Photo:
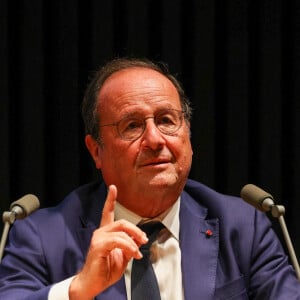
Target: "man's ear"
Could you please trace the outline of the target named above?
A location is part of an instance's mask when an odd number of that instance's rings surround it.
[[[97,169],[101,169],[102,163],[102,149],[98,142],[90,135],[86,135],[85,140],[86,147],[87,147],[95,163],[95,165]]]

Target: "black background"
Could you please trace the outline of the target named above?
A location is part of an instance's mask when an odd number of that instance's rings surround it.
[[[254,183],[273,194],[277,201],[286,207],[286,221],[297,251],[300,255],[300,228],[298,218],[300,210],[300,142],[299,138],[300,126],[300,1],[276,0],[168,0],[131,0],[100,0],[96,1],[82,0],[40,0],[22,1],[0,0],[0,7],[0,155],[0,211],[8,210],[9,203],[27,193],[32,193],[38,196],[43,207],[54,205],[73,189],[98,177],[85,147],[83,129],[80,113],[80,103],[91,72],[108,60],[117,56],[126,56],[144,57],[168,63],[172,72],[177,74],[193,104],[192,141],[194,150],[193,165],[190,177],[204,183],[220,192],[239,195],[241,187],[249,182]]]

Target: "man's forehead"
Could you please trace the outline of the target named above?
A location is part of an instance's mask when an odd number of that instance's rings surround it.
[[[140,84],[136,82],[136,84],[128,83],[129,86],[117,84],[115,85],[109,85],[104,88],[99,95],[98,106],[99,111],[102,116],[103,122],[110,122],[110,119],[119,119],[129,115],[135,115],[143,116],[152,115],[158,110],[171,108],[179,110],[181,109],[180,99],[176,88],[172,85],[167,86],[162,85],[158,82],[149,83],[149,89],[145,83]],[[108,120],[104,120],[107,116]]]
[[[141,67],[131,67],[116,72],[107,78],[99,92],[98,99],[100,102],[107,98],[114,97],[114,98],[128,94],[136,95],[145,93],[149,91],[157,91],[158,93],[161,91],[165,91],[168,93],[178,94],[177,90],[173,83],[164,75],[155,70],[149,68]]]
[[[166,77],[166,76],[159,72],[153,69],[144,67],[132,67],[124,69],[115,72],[108,77],[105,81],[103,85],[102,89],[107,85],[113,83],[117,83],[119,84],[131,82],[141,82],[146,84],[148,82],[146,81],[158,80],[162,82],[167,82],[172,85],[174,84]]]

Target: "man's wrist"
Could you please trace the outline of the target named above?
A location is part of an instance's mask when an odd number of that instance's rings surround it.
[[[69,300],[93,300],[95,296],[90,294],[91,290],[90,288],[85,288],[80,279],[80,277],[81,276],[77,275],[73,277],[69,287]]]

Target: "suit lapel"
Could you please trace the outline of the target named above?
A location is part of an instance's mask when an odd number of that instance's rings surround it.
[[[219,228],[217,219],[205,219],[207,213],[205,208],[196,203],[186,192],[182,193],[180,215],[180,242],[182,261],[182,271],[185,299],[198,299],[201,295],[201,299],[212,299],[215,291],[217,262],[219,245]]]
[[[80,221],[81,227],[77,228],[77,234],[80,247],[84,258],[86,256],[89,246],[93,231],[99,226],[101,220],[102,212],[106,197],[107,193],[106,185],[102,184],[92,192],[86,197],[89,201],[82,202],[82,210],[80,216]]]

